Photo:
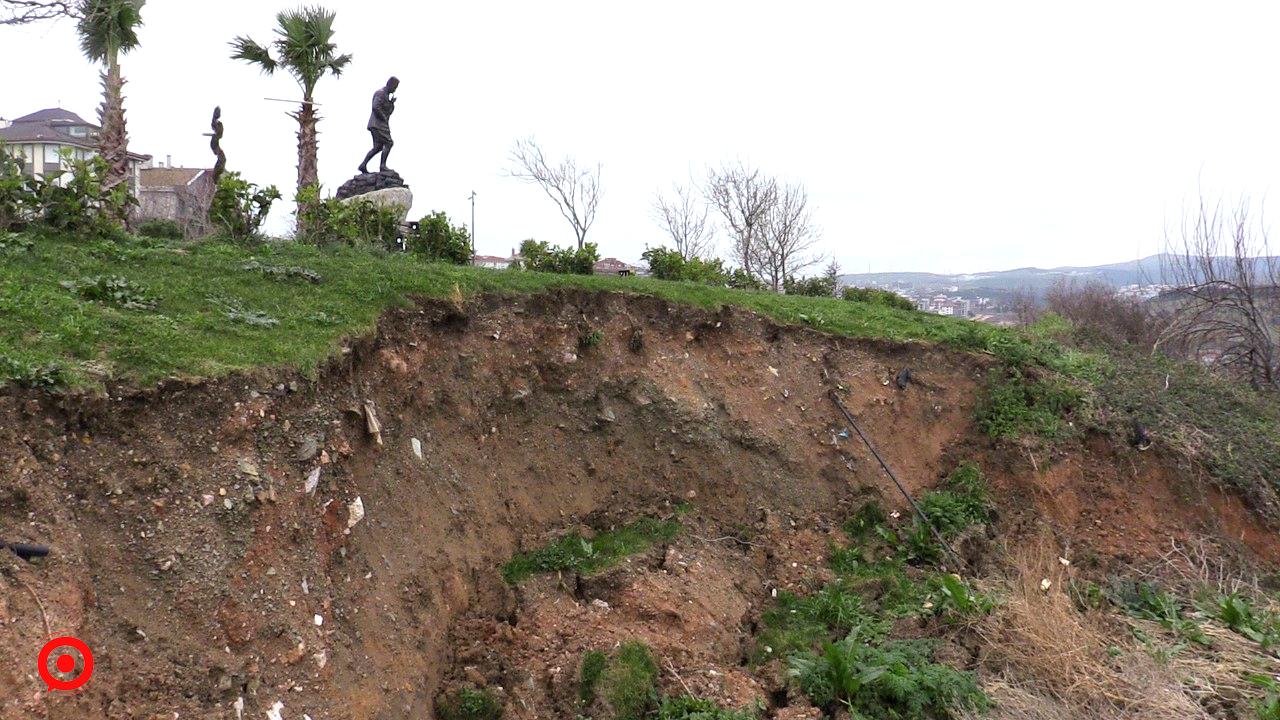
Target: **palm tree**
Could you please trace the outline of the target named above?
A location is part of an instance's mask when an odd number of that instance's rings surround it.
[[[103,102],[99,109],[101,129],[99,140],[99,153],[106,162],[108,170],[104,186],[108,190],[127,182],[129,178],[127,146],[128,142],[123,102],[123,89],[125,82],[120,71],[119,56],[137,47],[139,42],[136,30],[142,25],[141,10],[146,0],[82,0],[78,25],[81,48],[87,58],[106,67],[102,76]]]
[[[243,60],[259,67],[263,73],[270,75],[278,68],[286,70],[298,81],[303,95],[299,111],[290,115],[299,122],[298,141],[298,191],[318,184],[318,149],[317,124],[319,117],[315,110],[314,93],[318,81],[327,73],[338,77],[353,58],[350,54],[336,55],[336,47],[333,42],[335,13],[317,5],[280,12],[277,16],[276,39],[267,47],[241,35],[232,41],[233,59]],[[272,48],[278,57],[271,56]]]

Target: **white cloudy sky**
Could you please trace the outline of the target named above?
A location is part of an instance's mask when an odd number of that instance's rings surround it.
[[[1164,226],[1195,193],[1265,196],[1280,176],[1278,3],[1224,1],[853,1],[657,0],[629,4],[568,0],[434,3],[326,0],[338,13],[338,45],[356,58],[344,77],[321,81],[321,179],[331,190],[349,177],[366,149],[369,95],[392,73],[401,77],[392,162],[416,192],[415,217],[440,208],[461,223],[469,217],[468,193],[476,190],[479,251],[503,255],[527,236],[568,244],[573,236],[547,197],[505,175],[511,146],[519,138],[535,135],[549,151],[603,164],[604,197],[593,236],[605,254],[630,259],[664,239],[649,212],[655,190],[705,176],[707,166],[739,159],[809,188],[827,252],[847,269],[961,271],[1122,261],[1158,251]],[[141,48],[124,59],[132,149],[193,167],[211,163],[204,133],[213,104],[224,107],[230,167],[293,193],[296,126],[270,98],[298,96],[289,76],[267,77],[228,58],[227,41],[241,32],[267,41],[282,2],[274,0],[151,0],[145,8]],[[96,72],[76,51],[73,26],[64,23],[0,30],[0,115],[10,117],[57,104],[92,118],[99,95]],[[282,210],[272,218],[274,231],[287,229],[290,217]]]

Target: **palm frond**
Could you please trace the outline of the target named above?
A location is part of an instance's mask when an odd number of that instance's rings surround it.
[[[277,61],[272,57],[268,48],[247,37],[238,36],[230,44],[233,50],[231,57],[236,60],[242,60],[260,67],[263,73],[270,75],[274,72],[278,65]]]
[[[328,65],[328,69],[335,77],[340,76],[342,72],[352,60],[353,56],[350,54],[345,54],[332,60]]]
[[[78,23],[81,49],[87,58],[96,62],[107,62],[123,52],[127,52],[137,47],[139,43],[137,29],[142,25],[141,10],[146,0],[84,0],[80,9],[82,14]]]

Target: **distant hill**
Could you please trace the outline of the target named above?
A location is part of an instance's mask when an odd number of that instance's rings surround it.
[[[918,290],[942,289],[955,287],[960,291],[992,290],[1005,292],[1025,287],[1041,293],[1059,280],[1065,278],[1083,281],[1098,281],[1115,286],[1157,284],[1161,282],[1162,270],[1174,256],[1161,254],[1134,261],[1089,267],[1027,268],[979,273],[950,275],[915,272],[864,273],[841,275],[841,283],[845,285],[911,288]]]

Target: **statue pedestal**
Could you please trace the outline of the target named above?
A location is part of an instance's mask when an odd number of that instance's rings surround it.
[[[378,206],[396,209],[399,213],[399,222],[403,224],[407,218],[413,203],[413,195],[399,174],[392,170],[360,174],[345,182],[336,193],[334,197],[345,202],[366,201]]]

